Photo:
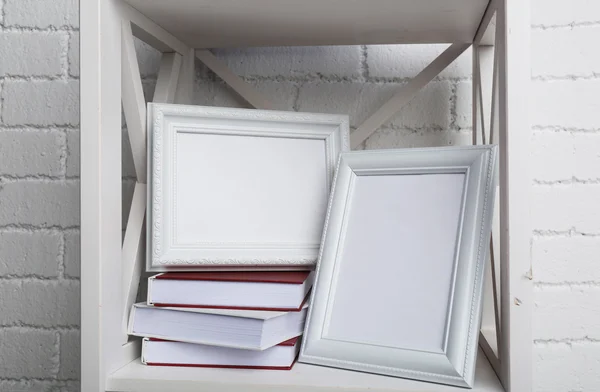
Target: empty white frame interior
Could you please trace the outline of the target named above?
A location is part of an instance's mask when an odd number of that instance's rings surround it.
[[[149,153],[151,165],[148,228],[150,270],[195,269],[202,267],[310,267],[316,262],[329,194],[339,153],[349,149],[348,116],[161,104],[150,104],[148,124],[150,124]]]
[[[481,312],[483,274],[489,247],[495,188],[496,148],[491,146],[478,147],[361,151],[342,154],[330,200],[322,245],[300,359],[304,362],[468,387],[473,385]]]

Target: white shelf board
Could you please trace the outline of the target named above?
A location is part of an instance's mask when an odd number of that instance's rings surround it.
[[[138,392],[197,392],[201,391],[214,392],[232,392],[303,391],[312,392],[332,390],[351,390],[355,391],[386,392],[455,392],[464,391],[463,388],[440,385],[391,377],[298,363],[296,363],[291,371],[278,371],[165,367],[152,367],[144,365],[137,359],[111,375],[107,381],[107,391]],[[481,392],[505,392],[482,351],[479,350],[477,364],[475,385],[472,391]]]
[[[153,21],[191,47],[200,48],[264,46],[307,46],[330,45],[383,44],[435,43],[472,42],[489,0],[302,0],[169,0],[124,0]]]

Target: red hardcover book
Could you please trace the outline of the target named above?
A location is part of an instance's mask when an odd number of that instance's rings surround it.
[[[152,366],[203,367],[214,368],[229,368],[275,370],[290,370],[295,362],[300,348],[300,337],[295,337],[263,351],[248,350],[170,341],[148,338],[143,339],[142,348],[142,362],[147,365]]]
[[[307,298],[313,283],[313,273],[309,271],[228,271],[224,272],[173,272],[160,274],[149,278],[147,303],[151,305],[165,307],[210,308],[219,309],[261,310],[282,311],[300,311]]]

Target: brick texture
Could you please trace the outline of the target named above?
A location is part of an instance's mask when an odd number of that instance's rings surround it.
[[[77,0],[5,0],[4,11],[4,24],[10,27],[14,26],[35,28],[38,29],[57,28],[78,27],[79,22],[78,11],[78,4]]]
[[[531,118],[534,129],[532,136],[531,172],[535,183],[532,190],[532,221],[535,232],[532,244],[532,261],[534,280],[536,284],[534,318],[534,389],[541,392],[590,391],[600,388],[598,368],[600,363],[599,308],[600,278],[597,263],[600,246],[600,227],[597,223],[600,212],[594,199],[599,196],[600,165],[599,158],[600,124],[596,115],[598,101],[595,97],[599,92],[600,57],[593,49],[600,35],[600,3],[590,0],[575,0],[567,3],[560,0],[532,0],[532,59]]]
[[[547,76],[593,76],[600,68],[600,54],[594,49],[600,38],[600,25],[588,26],[590,27],[572,29],[532,30],[532,77],[541,78]],[[562,57],[560,61],[554,60],[558,54]]]
[[[312,47],[290,48],[260,48],[256,49],[216,50],[216,55],[224,60],[227,65],[236,73],[242,76],[259,77],[274,77],[284,75],[288,77],[304,77],[308,75],[317,76],[323,76],[337,79],[358,77],[362,74],[361,63],[361,48],[354,46],[342,46],[340,47]]]
[[[542,343],[536,344],[534,358],[535,363],[534,382],[536,391],[551,392],[578,391],[596,391],[600,382],[600,374],[597,370],[600,365],[599,361],[600,355],[600,344],[594,341],[581,340],[583,341],[573,341]]]
[[[0,304],[0,392],[37,391],[79,391],[79,281],[80,272],[79,185],[79,28],[77,0],[0,0]],[[532,82],[530,89],[532,140],[530,163],[532,178],[532,262],[535,287],[534,342],[535,391],[541,392],[590,391],[600,390],[600,333],[599,295],[600,207],[600,52],[596,49],[600,36],[600,2],[593,0],[532,0]],[[445,49],[445,45],[390,46],[384,45],[305,48],[265,48],[216,50],[215,55],[272,101],[277,109],[350,114],[352,128],[358,127],[387,99]],[[471,52],[466,52],[360,147],[369,149],[464,145],[471,143]],[[194,104],[248,107],[246,103],[197,61]],[[137,39],[135,43],[146,98],[151,98],[161,54]],[[135,175],[126,129],[123,133],[123,228],[128,215]]]
[[[81,250],[80,243],[80,232],[71,232],[65,234],[64,257],[64,272],[65,276],[72,278],[78,278],[80,275],[80,254]]]
[[[79,376],[80,370],[80,357],[79,353],[80,339],[80,333],[76,330],[69,330],[60,333],[60,366],[58,376],[61,379],[75,379]]]
[[[599,20],[598,15],[600,15],[600,4],[594,0],[569,0],[566,7],[564,0],[531,0],[531,8],[532,22],[534,26],[549,29],[562,26],[568,27],[588,24],[589,23],[597,23]]]
[[[2,98],[4,102],[2,116],[6,125],[67,126],[79,125],[79,85],[78,81],[11,81],[5,81],[2,91]]]
[[[54,358],[57,354],[55,345],[56,339],[56,334],[52,331],[31,329],[20,330],[16,328],[0,329],[0,352],[6,360],[3,360],[0,369],[0,379],[43,378],[56,374],[56,366]],[[0,383],[0,388],[4,388],[8,391],[8,385],[3,386]],[[13,384],[14,389],[10,392],[15,392],[19,390]],[[34,389],[28,389],[30,392]],[[27,384],[23,385],[24,388]]]
[[[401,79],[413,77],[423,70],[427,65],[446,49],[449,45],[407,45],[399,47],[396,45],[380,45],[370,47],[367,56],[368,73],[371,77],[391,79]],[[447,68],[438,76],[442,78],[470,78],[471,74],[471,51],[469,49]]]
[[[39,327],[74,326],[79,324],[80,305],[79,292],[79,282],[73,281],[49,281],[33,279],[29,280],[17,280],[4,282],[0,288],[1,297],[4,302],[3,311],[0,315],[0,325],[25,325]]]
[[[75,182],[50,182],[34,180],[32,181],[15,181],[4,184],[0,188],[0,197],[3,202],[3,207],[0,211],[0,225],[9,225],[19,221],[19,224],[43,227],[51,227],[55,226],[68,227],[79,225],[79,184]]]
[[[45,76],[56,77],[62,72],[61,59],[56,54],[62,52],[61,33],[27,32],[0,32],[0,76]]]
[[[576,282],[581,281],[596,282],[600,281],[600,269],[597,261],[600,254],[600,236],[576,235],[574,236],[536,236],[533,241],[532,250],[532,262],[536,277],[541,281],[556,284],[563,282]]]
[[[40,176],[57,177],[61,175],[63,170],[61,160],[61,158],[64,153],[63,146],[65,137],[64,132],[57,130],[42,130],[34,129],[32,130],[12,130],[0,131],[0,175],[6,175],[14,177],[25,176]]]
[[[12,232],[0,232],[0,264],[0,276],[7,276],[24,277],[33,276],[47,278],[54,278],[58,276],[59,263],[61,239],[61,235],[57,233],[48,233],[39,231],[33,232],[26,231],[20,232]]]
[[[600,203],[594,202],[600,199],[600,184],[560,184],[553,186],[535,186],[532,191],[532,202],[531,211],[534,228],[540,230],[559,231],[568,231],[572,229],[582,233],[591,234],[600,233]]]
[[[573,128],[577,129],[592,130],[600,128],[600,119],[597,114],[600,110],[600,100],[594,99],[600,95],[600,80],[575,79],[557,80],[553,79],[548,81],[534,81],[531,86],[531,119],[534,126],[550,127]]]
[[[539,288],[535,293],[534,332],[535,338],[544,340],[579,339],[600,339],[600,310],[597,305],[600,300],[600,289],[583,285],[572,287],[549,287]]]
[[[68,62],[68,73],[70,76],[77,77],[79,76],[79,54],[80,44],[79,33],[75,32],[71,32],[69,36]]]

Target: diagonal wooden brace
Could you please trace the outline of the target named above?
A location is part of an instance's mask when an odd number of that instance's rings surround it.
[[[135,186],[133,197],[122,248],[122,291],[124,295],[122,314],[123,344],[128,344],[127,326],[130,310],[135,300],[145,260],[145,223],[147,196],[147,189],[145,173],[147,152],[146,147],[146,123],[145,119],[146,109],[144,98],[141,89],[141,80],[130,27],[128,22],[124,22],[123,52],[124,58],[122,81],[123,87],[123,107],[125,112],[138,181]],[[193,60],[187,64],[183,63],[184,56],[174,52],[163,54],[154,95],[154,101],[164,103],[170,103],[174,102],[178,90],[181,72],[193,73]],[[187,83],[183,96],[190,92],[191,83]],[[144,162],[143,168],[139,169],[139,162]],[[194,52],[189,51],[187,61]]]
[[[156,103],[174,103],[176,90],[182,63],[182,56],[177,53],[163,53],[154,94],[152,101]]]
[[[416,95],[416,93],[432,80],[470,46],[470,44],[458,44],[453,44],[442,53],[435,59],[416,76],[405,85],[401,87],[397,93],[368,119],[355,131],[351,134],[351,148],[355,148],[363,142],[382,125],[391,118]]]
[[[196,57],[200,60],[226,83],[237,93],[253,107],[259,109],[274,109],[275,106],[254,89],[254,88],[232,72],[228,67],[208,50],[196,50]]]
[[[135,50],[130,21],[122,21],[122,65],[121,69],[122,99],[123,110],[125,115],[137,180],[142,183],[146,183],[146,107],[137,57]]]
[[[128,320],[131,308],[136,298],[139,283],[144,264],[145,252],[145,235],[144,224],[146,209],[146,203],[147,185],[138,182],[135,186],[131,207],[129,214],[122,250],[122,291],[125,297],[123,303],[123,317],[122,321],[124,334],[123,339],[124,344],[128,342],[128,337],[126,333]]]

